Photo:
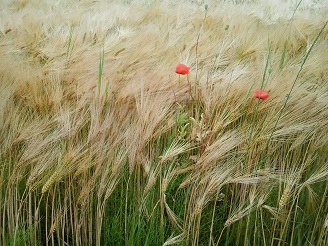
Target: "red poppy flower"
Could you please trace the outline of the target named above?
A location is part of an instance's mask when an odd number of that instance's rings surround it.
[[[269,97],[269,93],[265,91],[261,90],[256,90],[254,94],[254,97],[259,99],[261,100],[265,100]]]
[[[183,64],[178,64],[175,69],[175,71],[177,74],[186,75],[190,73],[190,68]]]

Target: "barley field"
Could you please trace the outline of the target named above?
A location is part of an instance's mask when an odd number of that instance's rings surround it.
[[[181,246],[288,245],[313,246],[328,245],[328,2],[324,0],[270,0],[194,0],[75,1],[63,0],[0,0],[0,246],[54,245],[89,246],[117,245],[136,246],[176,245]]]

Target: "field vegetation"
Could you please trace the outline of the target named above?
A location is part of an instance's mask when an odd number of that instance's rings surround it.
[[[317,1],[305,6],[302,1],[274,7],[261,1],[128,1],[53,1],[31,0],[10,1],[2,0],[0,7],[0,245],[98,245],[181,245],[275,245],[328,245],[328,33],[327,20],[328,6]],[[266,91],[270,97],[260,99],[253,96],[256,90]],[[174,70],[179,63],[191,69],[181,74]]]

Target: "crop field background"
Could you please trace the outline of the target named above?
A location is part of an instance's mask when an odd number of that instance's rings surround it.
[[[136,0],[132,1],[0,0],[0,246],[38,245],[85,246],[117,245],[136,246],[176,245],[180,246],[261,245],[279,246],[288,245],[328,245],[328,1],[259,1],[214,1]]]

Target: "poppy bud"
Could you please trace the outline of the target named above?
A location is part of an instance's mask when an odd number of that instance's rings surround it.
[[[175,69],[175,71],[177,74],[186,75],[190,73],[190,71],[189,67],[185,66],[187,65],[182,64],[178,64]]]
[[[256,90],[254,94],[254,97],[259,99],[261,100],[265,100],[269,97],[269,93],[265,91],[261,90]]]

